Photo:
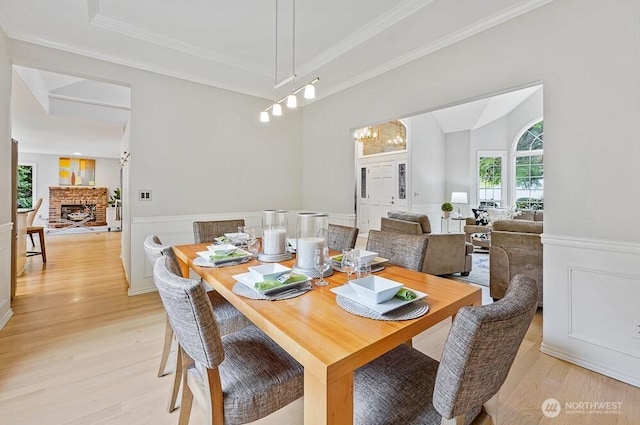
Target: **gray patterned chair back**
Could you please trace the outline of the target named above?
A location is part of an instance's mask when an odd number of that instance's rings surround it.
[[[245,226],[245,219],[233,219],[231,220],[207,221],[199,221],[193,222],[193,230],[195,243],[213,242],[215,238],[219,237],[227,233],[234,233],[238,232],[238,226]]]
[[[354,248],[355,246],[359,230],[358,228],[329,224],[328,227],[328,240],[327,244],[330,249],[340,251],[349,248]]]
[[[144,244],[144,248],[147,259],[150,263],[152,267],[154,266],[156,261],[162,254],[162,252],[167,246],[163,245],[157,235],[150,235],[145,238]]]
[[[536,281],[523,275],[517,275],[512,280],[504,298],[492,304],[475,307],[465,307],[459,310],[454,320],[444,348],[436,379],[433,397],[433,406],[443,417],[450,418],[463,414],[481,406],[498,392],[505,380],[537,308],[538,296]]]
[[[164,256],[156,261],[154,268],[154,280],[175,334],[182,349],[194,360],[210,368],[216,368],[224,359],[224,353],[219,329],[214,317],[209,299],[202,285],[197,281],[177,276],[169,270],[168,266],[172,260],[169,256]]]
[[[380,257],[389,259],[389,263],[402,267],[416,271],[421,271],[422,269],[428,241],[425,236],[370,230],[366,249],[378,253]]]

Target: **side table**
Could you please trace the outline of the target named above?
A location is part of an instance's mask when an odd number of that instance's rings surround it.
[[[474,247],[480,249],[485,250],[489,250],[491,242],[490,233],[475,233],[470,236],[471,243]]]

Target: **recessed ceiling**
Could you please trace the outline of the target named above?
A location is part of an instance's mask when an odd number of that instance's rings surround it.
[[[4,0],[0,4],[0,23],[9,37],[187,79],[269,99],[283,95],[290,91],[290,85],[275,93],[275,1],[259,0],[227,1],[217,0],[88,0],[84,1]],[[329,95],[525,13],[552,0],[348,0],[321,0],[296,2],[295,65],[298,86],[315,77],[321,77],[317,86],[319,98]],[[292,0],[279,0],[277,82],[286,79],[292,72]]]
[[[454,106],[432,112],[444,133],[473,130],[480,128],[508,114],[521,104],[536,92],[542,89],[542,85],[538,85],[530,87]]]
[[[118,158],[125,125],[129,119],[130,103],[130,88],[21,67],[14,66],[11,103],[12,119],[12,137],[18,141],[20,152],[67,155],[80,151],[86,156],[95,157]]]
[[[269,99],[278,98],[318,76],[317,98],[321,99],[452,44],[548,3],[553,0],[333,0],[296,2],[295,49],[296,82],[274,90],[275,83],[289,78],[293,67],[293,0],[279,0],[277,33],[278,45],[277,73],[275,64],[276,24],[276,1],[258,0],[229,1],[213,0],[93,0],[60,2],[47,0],[1,0],[0,5],[0,27],[12,38]],[[13,135],[21,140],[21,150],[48,153],[72,153],[83,140],[92,156],[118,157],[123,122],[128,118],[128,105],[119,101],[123,90],[115,85],[112,95],[97,82],[40,72],[33,83],[24,71],[14,84]],[[480,126],[499,114],[486,103],[482,109],[478,105],[458,108],[459,115],[465,107],[467,125]],[[439,115],[444,128],[454,129],[457,124],[443,112]],[[96,98],[88,93],[103,93]],[[485,116],[476,116],[480,108]]]

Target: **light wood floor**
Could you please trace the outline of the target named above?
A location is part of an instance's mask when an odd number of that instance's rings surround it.
[[[120,233],[47,236],[48,265],[43,266],[40,257],[28,258],[26,276],[19,278],[17,296],[13,304],[14,316],[0,333],[0,425],[135,425],[140,424],[177,425],[177,413],[170,414],[166,412],[171,377],[156,378],[164,331],[164,312],[156,293],[130,297],[119,257]],[[539,311],[526,337],[507,381],[497,397],[489,406],[496,424],[640,424],[640,389],[583,369],[540,353],[542,316]],[[564,406],[564,402],[622,402],[621,409],[613,413],[569,414],[564,411],[555,419],[545,418],[539,406],[548,398],[557,398]],[[414,338],[414,346],[438,359],[451,323],[446,322]],[[205,424],[200,409],[194,406],[190,425]]]

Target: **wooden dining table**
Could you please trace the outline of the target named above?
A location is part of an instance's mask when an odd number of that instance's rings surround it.
[[[193,261],[197,256],[197,251],[206,251],[208,243],[198,244],[174,246],[174,250],[179,260],[182,272],[185,277],[193,270],[300,363],[304,368],[304,425],[349,425],[353,423],[353,411],[354,371],[358,368],[405,342],[441,321],[454,316],[461,307],[481,304],[481,289],[467,284],[390,265],[379,271],[377,275],[403,283],[405,287],[427,293],[428,312],[423,316],[410,320],[395,321],[377,320],[355,315],[344,310],[336,303],[336,295],[330,289],[347,283],[347,274],[338,271],[326,279],[329,286],[314,286],[313,290],[294,298],[276,301],[248,299],[234,293],[232,289],[236,282],[234,275],[247,272],[248,266],[260,264],[257,260],[238,265],[214,268],[197,266]],[[282,262],[284,266],[293,267],[296,259]]]

